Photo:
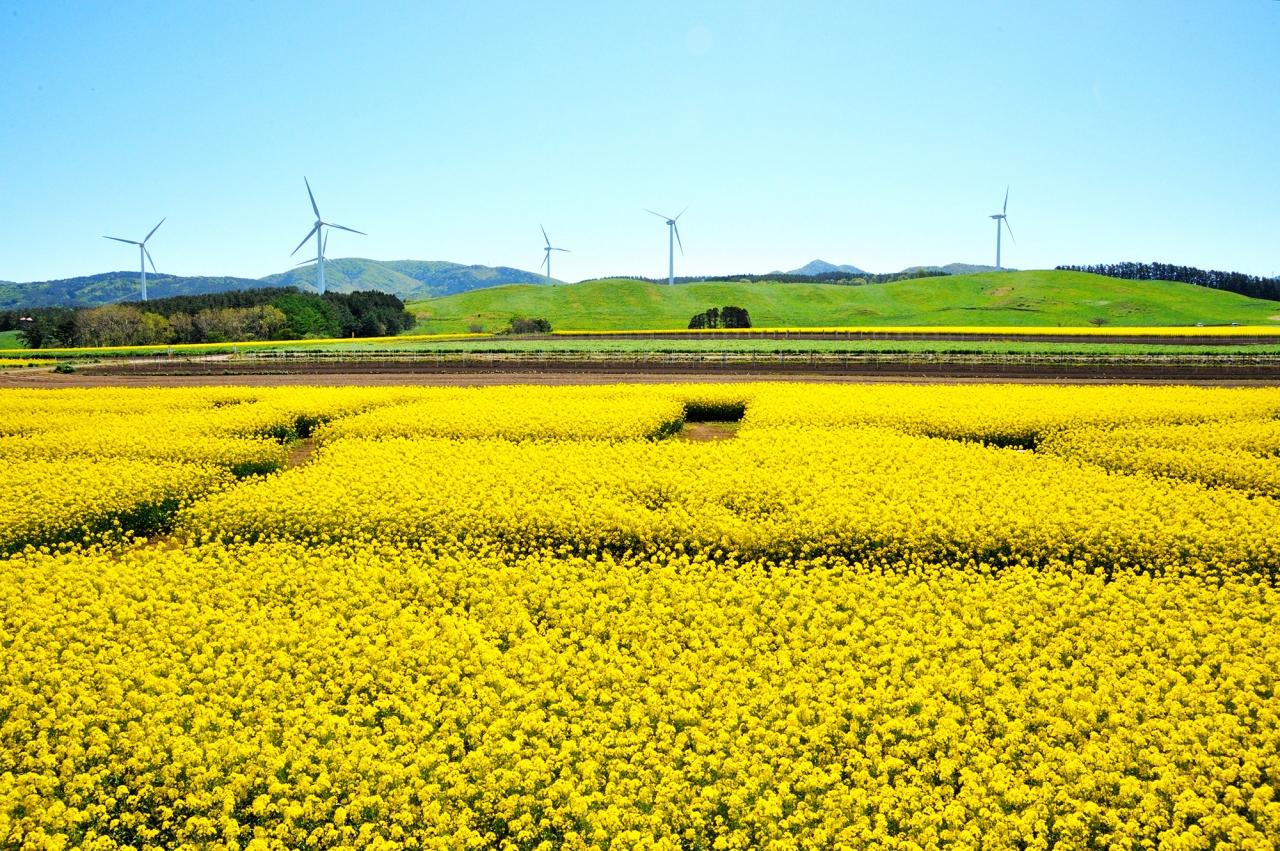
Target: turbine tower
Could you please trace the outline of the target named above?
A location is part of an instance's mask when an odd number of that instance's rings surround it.
[[[546,267],[547,284],[552,284],[551,265],[551,251],[560,251],[568,253],[570,249],[561,248],[552,246],[547,235],[544,227],[540,225],[544,239],[546,244],[544,249],[545,255],[543,263]]]
[[[677,221],[688,208],[687,207],[674,217],[669,217],[648,209],[645,210],[662,219],[664,219],[669,228],[669,285],[674,285],[674,252],[675,246],[678,242],[683,257],[683,248],[678,229]]]
[[[325,279],[324,274],[325,248],[327,244],[327,234],[322,235],[323,227],[335,228],[363,235],[367,234],[351,228],[336,224],[323,221],[313,194],[307,180],[304,175],[304,180],[316,219],[313,228],[294,250],[290,256],[296,255],[297,251],[314,235],[316,239],[317,259],[317,290],[319,294],[323,295],[325,291]]]
[[[1001,214],[993,214],[989,217],[996,221],[997,238],[996,253],[996,269],[1001,271],[1001,224],[1003,224],[1016,244],[1016,239],[1014,239],[1011,228],[1008,223],[1006,214],[1009,191],[1009,187],[1007,185],[1006,192]]]
[[[137,241],[114,237],[104,236],[105,238],[139,246],[141,271],[140,280],[140,288],[141,300],[145,302],[148,298],[146,280],[146,264],[150,262],[154,273],[156,270],[155,265],[146,247],[146,243],[168,217],[164,217],[142,241]]]

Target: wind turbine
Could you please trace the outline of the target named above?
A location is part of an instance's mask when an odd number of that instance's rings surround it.
[[[997,239],[996,254],[996,269],[1001,270],[1001,222],[1007,228],[1016,245],[1016,239],[1014,239],[1011,228],[1007,221],[1007,205],[1009,192],[1009,188],[1007,185],[1006,194],[1001,214],[993,214],[989,217],[996,220]]]
[[[154,273],[156,270],[154,262],[146,248],[146,243],[168,217],[164,217],[142,241],[137,241],[114,237],[104,236],[105,238],[139,246],[141,271],[140,282],[141,301],[147,301],[146,270],[147,262],[150,262]]]
[[[290,256],[296,255],[297,251],[314,235],[316,239],[317,257],[317,292],[324,295],[325,289],[324,265],[325,257],[324,251],[327,244],[327,234],[322,236],[322,230],[326,227],[339,229],[363,235],[367,234],[351,228],[336,224],[323,221],[308,182],[304,175],[304,180],[316,219],[313,228],[294,250]]]
[[[544,249],[545,255],[543,263],[546,267],[547,284],[552,283],[551,266],[551,251],[560,251],[568,253],[571,250],[552,246],[550,243],[544,227],[540,225],[546,245]]]
[[[679,235],[677,221],[688,208],[687,207],[674,217],[669,217],[646,208],[646,211],[662,219],[664,219],[669,228],[669,284],[674,284],[674,252],[675,244],[679,243],[681,252],[683,257],[683,249],[682,242]]]

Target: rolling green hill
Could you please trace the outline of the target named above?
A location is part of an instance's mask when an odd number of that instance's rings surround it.
[[[692,315],[714,306],[736,305],[748,309],[755,327],[963,325],[994,326],[1086,326],[1099,319],[1109,325],[1280,324],[1280,304],[1191,285],[1158,281],[1131,281],[1066,271],[1024,271],[927,278],[863,286],[819,284],[735,283],[693,283],[668,286],[627,279],[602,280],[572,285],[495,287],[409,303],[409,309],[419,316],[418,333],[464,331],[476,326],[488,331],[500,330],[513,315],[547,318],[556,330],[684,329]]]

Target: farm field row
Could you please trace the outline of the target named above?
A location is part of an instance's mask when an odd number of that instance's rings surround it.
[[[293,350],[298,352],[372,354],[473,352],[478,353],[518,352],[568,354],[673,352],[678,353],[915,353],[1173,355],[1240,356],[1280,354],[1280,342],[1243,345],[1151,344],[1123,343],[1011,341],[776,339],[648,339],[619,336],[593,339],[521,338],[489,338],[452,342],[412,341],[397,345],[352,343]],[[283,347],[275,351],[291,351]]]
[[[1268,847],[1280,833],[1280,587],[1280,388],[831,385],[774,384],[452,388],[217,388],[0,390],[0,647],[0,846],[103,848],[611,848]]]
[[[1261,342],[1246,345],[1112,342],[1080,341],[1076,342],[1005,340],[920,340],[732,338],[718,339],[649,338],[626,335],[591,338],[510,338],[478,335],[463,339],[406,337],[350,341],[287,341],[278,343],[193,345],[188,347],[138,347],[115,349],[65,349],[34,352],[26,349],[0,350],[0,368],[48,367],[64,360],[79,362],[103,359],[224,356],[251,357],[258,355],[301,355],[369,357],[379,355],[472,353],[623,354],[660,353],[790,354],[801,353],[989,355],[1142,357],[1151,355],[1231,358],[1280,355],[1280,343]]]

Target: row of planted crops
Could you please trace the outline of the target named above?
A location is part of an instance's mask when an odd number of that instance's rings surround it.
[[[1280,839],[1280,589],[1280,390],[1134,387],[815,385],[767,384],[537,388],[245,388],[0,391],[0,846],[41,848],[1076,848],[1272,848]],[[682,421],[742,418],[729,440],[685,441]]]

